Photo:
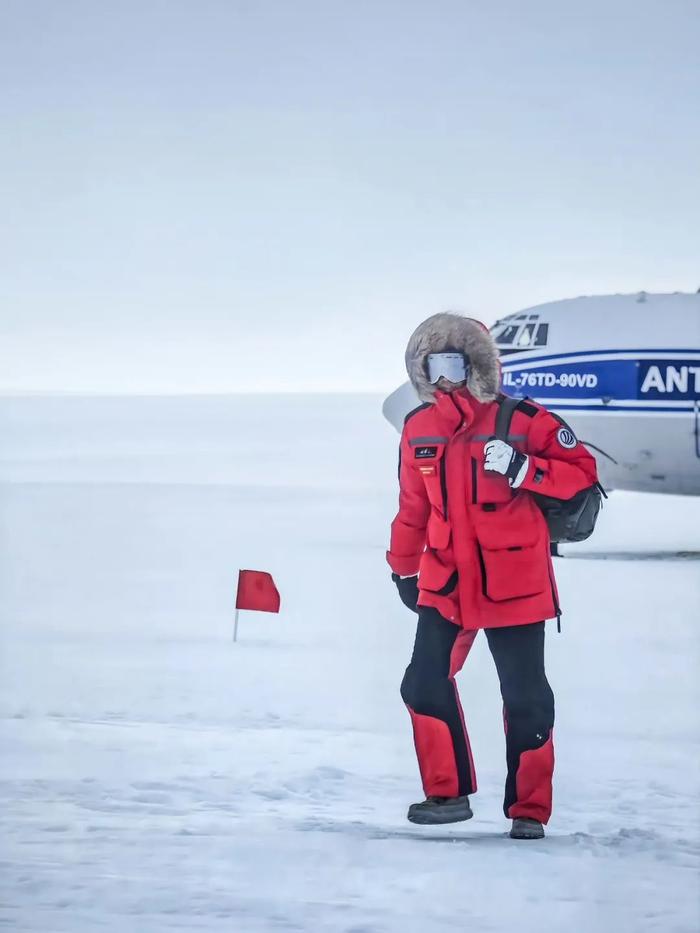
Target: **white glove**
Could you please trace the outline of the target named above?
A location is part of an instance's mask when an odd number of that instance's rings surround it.
[[[485,455],[484,470],[495,472],[507,477],[512,488],[518,488],[523,482],[528,470],[529,462],[529,457],[521,453],[502,440],[494,439],[486,443],[484,450]]]

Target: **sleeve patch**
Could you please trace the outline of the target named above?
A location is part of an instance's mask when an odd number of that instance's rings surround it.
[[[576,437],[570,429],[562,426],[557,433],[557,439],[562,448],[571,449],[575,448],[578,442]]]

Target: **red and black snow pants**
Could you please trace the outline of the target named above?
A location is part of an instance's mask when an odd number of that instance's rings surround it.
[[[419,607],[419,617],[413,654],[401,686],[401,694],[411,716],[418,762],[426,796],[460,796],[474,793],[477,787],[473,761],[461,706],[454,678],[463,665],[478,631],[463,629],[444,619],[433,607]],[[552,798],[554,697],[544,671],[544,622],[484,630],[500,681],[506,742],[507,776],[505,789],[504,812],[507,818],[530,817],[546,823],[551,815]]]

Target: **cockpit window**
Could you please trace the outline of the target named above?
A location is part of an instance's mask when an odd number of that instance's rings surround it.
[[[511,318],[506,322],[497,322],[492,331],[495,342],[499,347],[529,348],[547,346],[549,324],[545,323],[538,323],[538,315],[519,315]]]
[[[513,343],[520,327],[518,324],[505,325],[502,330],[496,330],[494,334],[494,338],[497,344],[502,345],[502,344],[509,345]]]
[[[530,346],[533,341],[533,337],[536,327],[536,323],[529,323],[524,325],[518,337],[517,342],[518,346]]]
[[[533,345],[538,346],[546,346],[548,338],[548,323],[542,323],[538,325]]]

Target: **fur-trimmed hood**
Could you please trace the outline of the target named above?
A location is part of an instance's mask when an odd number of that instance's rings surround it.
[[[437,353],[453,350],[465,353],[469,364],[469,372],[467,380],[467,389],[479,402],[493,401],[498,395],[500,384],[499,352],[491,335],[484,325],[473,319],[451,312],[441,312],[430,317],[420,324],[409,339],[405,356],[407,374],[420,399],[425,402],[433,402],[436,386],[429,382],[427,374],[427,356],[431,353]]]

